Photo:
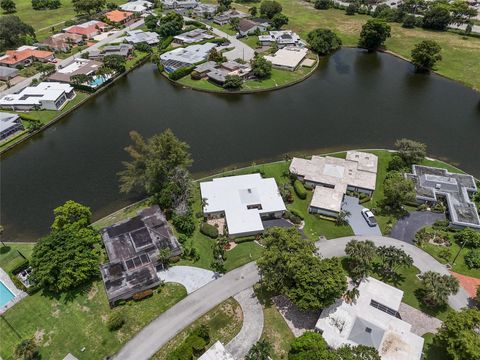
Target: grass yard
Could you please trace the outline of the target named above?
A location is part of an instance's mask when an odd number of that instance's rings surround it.
[[[180,346],[183,342],[193,330],[203,324],[208,325],[210,330],[210,342],[207,346],[207,348],[214,344],[217,340],[221,342],[225,345],[236,336],[242,327],[243,319],[243,314],[240,306],[232,297],[216,307],[200,318],[169,341],[152,359],[159,360],[164,360],[169,353]]]
[[[8,273],[14,269],[24,261],[24,256],[26,259],[30,259],[33,249],[34,243],[5,243],[5,246],[0,245],[0,268],[4,269]]]

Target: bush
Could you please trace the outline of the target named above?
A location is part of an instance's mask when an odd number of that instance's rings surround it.
[[[169,74],[169,78],[172,80],[176,81],[188,75],[194,70],[195,66],[187,66],[189,67],[184,67],[177,70]]]
[[[200,227],[200,232],[205,235],[213,239],[215,239],[218,237],[219,233],[218,229],[214,226],[207,223],[202,223]]]
[[[299,217],[293,214],[289,211],[286,211],[284,215],[285,218],[290,220],[292,223],[297,225],[301,223],[302,221],[303,220]]]
[[[249,242],[255,241],[255,236],[247,236],[243,237],[239,237],[234,239],[235,243],[238,244]]]
[[[294,189],[298,197],[303,200],[306,199],[307,195],[307,192],[304,186],[299,180],[295,180],[294,183]]]
[[[346,15],[352,16],[353,14],[354,16],[357,11],[357,6],[352,3],[348,5],[345,11]]]
[[[304,218],[302,214],[297,210],[296,209],[292,209],[290,210],[291,214],[292,214],[297,217],[301,219],[302,220],[304,220]]]
[[[414,28],[416,24],[416,19],[414,15],[408,14],[410,15],[406,15],[403,20],[402,25],[403,28]]]
[[[316,0],[314,4],[315,9],[324,10],[326,10],[332,7],[333,7],[333,1],[331,0]]]
[[[204,24],[198,21],[194,20],[189,20],[184,22],[184,24],[188,26],[188,25],[192,25],[199,28],[203,29],[207,29],[207,26]]]
[[[188,236],[191,236],[195,230],[195,221],[191,213],[188,213],[184,215],[179,215],[175,213],[174,214],[172,218],[172,222],[175,227],[177,231]]]
[[[117,310],[114,310],[109,316],[107,322],[107,327],[110,331],[114,331],[118,330],[124,325],[125,321],[125,317],[123,313]]]
[[[138,301],[139,301],[145,298],[149,297],[153,295],[153,291],[151,289],[147,289],[147,290],[142,291],[134,294],[132,297],[133,300]]]
[[[470,269],[474,268],[475,269],[479,269],[480,267],[480,249],[471,249],[473,250],[469,250],[465,256],[464,261],[465,259],[465,263]]]

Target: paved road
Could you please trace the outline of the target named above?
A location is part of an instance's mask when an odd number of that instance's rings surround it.
[[[113,40],[123,35],[127,30],[131,30],[143,25],[145,19],[142,19],[137,22],[113,34],[109,37],[103,40],[96,43],[90,47],[67,58],[62,60],[56,64],[57,68],[61,66],[65,66],[74,59],[79,57],[83,53],[95,50],[109,43]],[[41,74],[37,74],[33,76],[24,80],[4,91],[0,92],[0,97],[3,97],[5,95],[15,93],[20,91],[24,88],[30,85],[34,79],[40,79]]]
[[[226,38],[230,41],[231,45],[235,47],[234,49],[223,54],[228,60],[234,60],[239,58],[248,61],[254,58],[256,52],[252,48],[238,39],[234,36],[229,35],[226,33],[216,28],[212,27],[211,31],[218,36]]]
[[[362,214],[361,211],[363,207],[359,202],[359,198],[350,196],[345,196],[344,201],[342,205],[342,209],[350,212],[350,216],[348,217],[348,221],[355,235],[382,235],[379,226],[377,225],[374,227],[369,226]]]
[[[411,213],[407,216],[397,221],[390,233],[390,237],[412,244],[416,234],[421,228],[425,227],[434,223],[438,220],[446,220],[445,214],[441,213],[436,213],[425,211],[416,211]]]
[[[260,280],[256,264],[252,262],[234,270],[226,274],[217,280],[211,282],[188,296],[162,314],[142,330],[123,347],[114,357],[114,359],[121,360],[146,360],[151,357],[172,338],[182,330],[214,307],[243,290],[251,287]]]
[[[158,275],[160,279],[166,282],[171,282],[178,283],[182,285],[186,288],[187,294],[189,294],[199,289],[207,284],[212,281],[213,281],[219,277],[213,271],[191,266],[174,266],[165,271],[158,271]]]
[[[390,237],[369,235],[370,236],[352,236],[328,240],[317,241],[316,245],[320,253],[324,257],[331,257],[336,256],[338,257],[345,256],[345,247],[347,243],[353,239],[360,240],[371,240],[378,246],[390,246],[392,245],[401,248],[413,258],[414,265],[422,272],[433,271],[443,274],[451,275],[446,267],[446,266],[440,263],[427,253],[413,245],[407,243]],[[461,286],[459,292],[455,295],[449,297],[449,305],[457,311],[469,305],[469,297],[466,291]]]
[[[254,293],[253,288],[248,288],[234,296],[234,299],[238,301],[242,309],[243,315],[243,323],[240,332],[226,345],[226,349],[232,354],[235,359],[243,359],[250,349],[261,337],[263,330],[264,320],[262,307]]]

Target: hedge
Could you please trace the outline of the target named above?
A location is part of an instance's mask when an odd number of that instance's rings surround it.
[[[237,244],[245,243],[247,242],[251,242],[256,240],[256,237],[254,236],[245,236],[243,237],[239,237],[234,239],[234,242]]]
[[[174,81],[179,80],[184,77],[188,75],[194,70],[195,66],[195,65],[192,66],[184,67],[177,70],[169,74],[169,78]]]
[[[148,297],[152,296],[153,292],[151,289],[147,289],[147,290],[142,291],[134,294],[132,297],[133,300],[138,301]]]
[[[299,180],[295,180],[294,183],[294,189],[298,197],[303,200],[306,199],[307,195],[307,192],[304,186]]]
[[[219,234],[219,233],[218,229],[214,226],[207,223],[202,223],[200,228],[200,232],[205,235],[213,239],[217,238]]]
[[[304,218],[302,214],[296,209],[290,209],[289,211],[295,216],[301,219],[302,220],[304,220]]]

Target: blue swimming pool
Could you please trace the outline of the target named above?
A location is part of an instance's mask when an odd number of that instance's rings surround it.
[[[13,299],[15,296],[4,284],[4,283],[0,281],[0,307],[2,307]]]
[[[109,77],[98,76],[94,76],[92,80],[88,83],[90,87],[95,88],[96,88],[102,85]]]

